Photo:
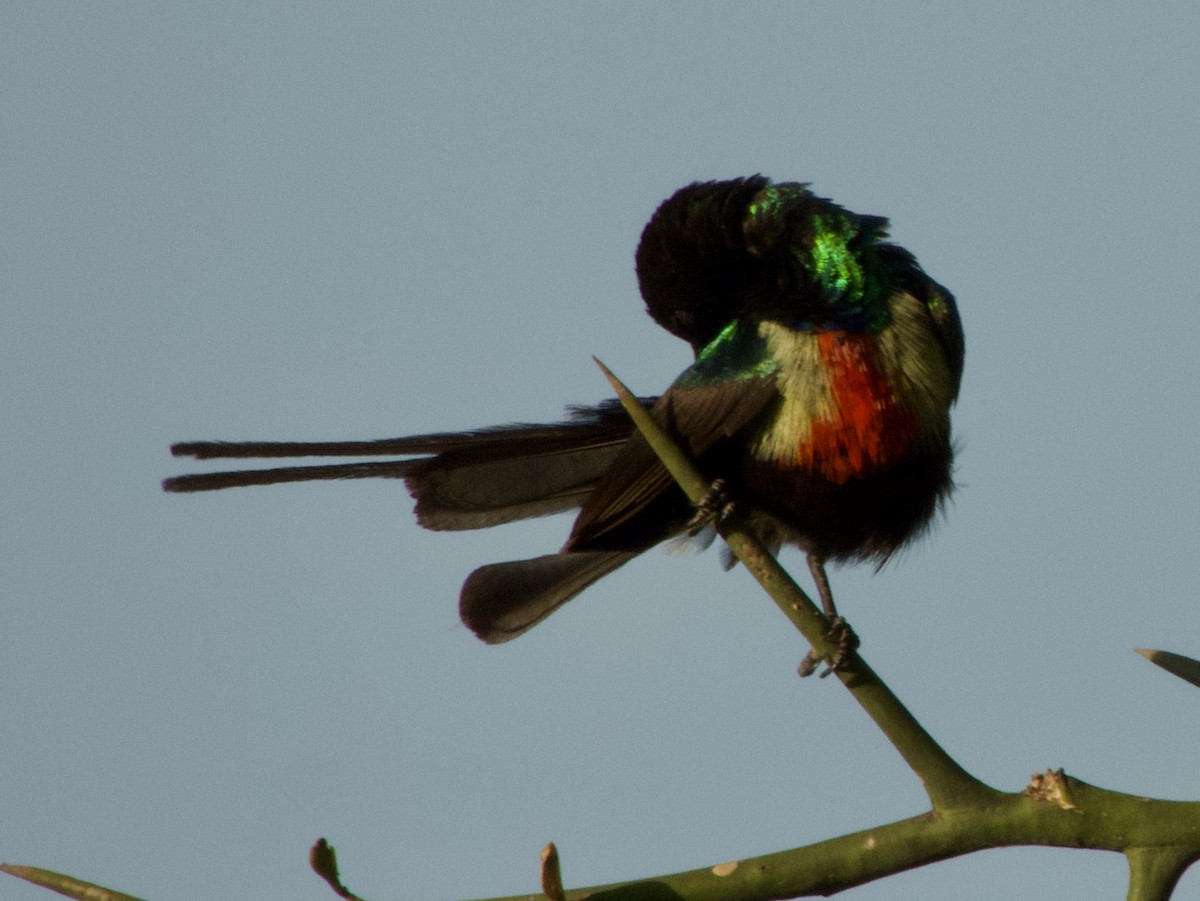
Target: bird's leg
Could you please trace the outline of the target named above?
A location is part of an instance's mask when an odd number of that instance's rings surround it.
[[[730,514],[734,507],[733,501],[726,492],[726,482],[719,478],[714,480],[705,496],[696,505],[696,511],[685,527],[685,533],[689,536],[695,536],[708,525],[720,521]]]
[[[814,579],[824,612],[831,621],[840,620],[824,566],[824,559],[819,555],[812,553],[807,553],[807,562],[811,573]]]
[[[838,647],[827,669],[821,675],[821,679],[836,671],[852,656],[859,646],[860,642],[856,634],[845,619],[838,614],[824,566],[824,559],[820,556],[810,552],[807,556],[808,565],[815,582],[824,613],[830,619],[830,627],[827,636],[837,641]],[[820,664],[821,656],[811,649],[800,665],[798,671],[801,677],[810,676]]]
[[[860,645],[859,638],[845,619],[838,614],[824,566],[824,557],[810,552],[807,556],[807,561],[818,591],[823,610],[830,623],[827,635],[837,643],[837,648],[826,670],[821,673],[821,679],[836,671],[848,661]],[[725,481],[719,478],[714,480],[708,492],[696,505],[696,511],[683,530],[687,536],[694,536],[710,524],[720,521],[734,510],[734,503],[727,491]],[[798,668],[800,677],[810,676],[820,664],[823,658],[811,649]]]

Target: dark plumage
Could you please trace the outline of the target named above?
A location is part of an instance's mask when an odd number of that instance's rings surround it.
[[[648,312],[661,326],[692,344],[697,359],[661,397],[644,399],[712,479],[720,478],[769,543],[794,542],[807,552],[829,613],[834,609],[823,576],[826,559],[883,560],[925,528],[952,486],[949,410],[957,395],[963,360],[962,331],[953,297],[923,272],[911,254],[886,240],[886,219],[851,213],[796,184],[779,184],[757,177],[689,185],[662,204],[644,230],[637,254],[637,274]],[[524,632],[597,579],[686,528],[694,510],[617,405],[610,402],[575,410],[566,422],[363,442],[302,443],[194,442],[174,445],[173,454],[202,458],[417,455],[414,459],[187,475],[165,480],[167,491],[190,491],[311,479],[380,477],[405,478],[421,525],[435,530],[480,528],[579,507],[580,512],[565,546],[556,554],[481,567],[468,576],[459,601],[463,621],[486,642],[502,642]]]

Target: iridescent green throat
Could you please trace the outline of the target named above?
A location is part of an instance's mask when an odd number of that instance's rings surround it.
[[[863,234],[863,224],[855,218],[840,211],[815,211],[811,217],[812,234],[810,247],[794,247],[795,258],[808,275],[838,324],[875,333],[888,323],[885,288],[886,274],[874,250],[875,234]]]
[[[697,386],[732,381],[752,379],[769,376],[778,369],[778,363],[767,353],[765,344],[754,325],[735,320],[731,322],[706,346],[700,351],[694,364],[683,375],[678,382],[682,385]]]
[[[782,241],[807,286],[795,298],[794,318],[787,324],[802,330],[846,329],[876,333],[889,324],[887,298],[890,293],[890,274],[877,253],[878,242],[885,236],[886,221],[873,217],[859,217],[811,194],[803,184],[787,184],[767,186],[747,205],[743,227],[751,253],[767,254]]]

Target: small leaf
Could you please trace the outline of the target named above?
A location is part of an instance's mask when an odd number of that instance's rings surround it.
[[[1200,688],[1200,661],[1181,655],[1161,650],[1147,649],[1134,649],[1151,662],[1178,677]]]

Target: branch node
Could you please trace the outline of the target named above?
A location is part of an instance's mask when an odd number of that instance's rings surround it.
[[[740,861],[735,860],[715,865],[711,868],[711,872],[718,877],[725,877],[730,875],[736,871],[740,865]]]
[[[1054,803],[1065,810],[1072,810],[1077,809],[1070,790],[1069,781],[1063,769],[1048,770],[1043,773],[1036,773],[1032,775],[1029,785],[1023,790],[1023,794],[1037,801]]]

